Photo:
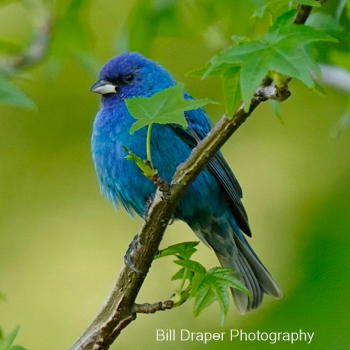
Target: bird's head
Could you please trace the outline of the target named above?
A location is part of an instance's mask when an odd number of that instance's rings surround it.
[[[117,99],[121,100],[132,97],[148,97],[159,91],[176,84],[170,73],[157,63],[151,60],[146,58],[138,52],[126,52],[113,58],[106,63],[101,70],[99,76],[99,80],[91,87],[90,91],[102,94],[104,100],[109,101]]]

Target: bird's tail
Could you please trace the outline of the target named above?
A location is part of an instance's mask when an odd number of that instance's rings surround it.
[[[251,295],[250,297],[245,293],[237,289],[231,289],[236,306],[241,314],[245,314],[248,311],[256,308],[261,304],[264,292],[265,293],[276,298],[281,298],[282,294],[280,289],[270,274],[256,255],[244,237],[240,237],[234,232],[234,240],[238,249],[237,248],[238,256],[233,258],[220,255],[217,251],[216,254],[222,266],[231,268],[236,271],[235,276],[241,280],[249,290]]]
[[[248,311],[257,308],[262,302],[264,293],[272,296],[276,298],[281,298],[282,294],[278,286],[267,270],[252,249],[240,230],[233,217],[230,218],[228,213],[223,212],[221,216],[208,216],[201,220],[200,224],[196,223],[191,225],[195,233],[203,242],[214,250],[222,266],[231,268],[236,271],[233,275],[241,280],[250,292],[250,297],[244,292],[237,289],[232,289],[234,301],[240,313],[244,314]]]

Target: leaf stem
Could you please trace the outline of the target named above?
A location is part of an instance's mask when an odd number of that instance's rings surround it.
[[[147,160],[150,162],[152,162],[151,155],[151,134],[152,124],[151,122],[148,126],[147,137],[146,145],[147,149]]]
[[[188,273],[188,269],[186,267],[184,270],[184,273],[182,281],[180,287],[180,291],[179,289],[180,294],[182,293],[187,277]]]

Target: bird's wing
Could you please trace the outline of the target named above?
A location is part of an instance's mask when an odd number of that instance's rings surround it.
[[[208,168],[215,176],[227,193],[230,199],[230,206],[236,221],[241,230],[249,236],[251,236],[251,231],[248,222],[247,214],[241,201],[242,195],[242,190],[238,182],[226,161],[219,151],[208,164]],[[185,114],[188,124],[188,128],[186,130],[179,125],[175,124],[170,124],[170,126],[192,149],[196,146],[198,142],[202,140],[211,129],[212,125],[208,117],[202,107],[195,110],[186,111]],[[191,97],[185,95],[186,99]]]

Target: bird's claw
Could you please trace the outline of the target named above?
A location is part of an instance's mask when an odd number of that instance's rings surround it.
[[[132,270],[137,273],[139,273],[141,272],[137,269],[136,268],[134,264],[135,259],[139,254],[142,247],[138,239],[138,234],[137,234],[129,246],[124,257],[124,263]]]
[[[155,194],[152,194],[146,202],[145,206],[144,207],[143,217],[146,222],[147,222],[148,218],[148,214],[152,204],[155,197]]]
[[[169,221],[168,225],[172,225],[173,224],[175,220],[175,216],[173,214]]]
[[[145,205],[144,210],[143,217],[146,222],[147,222],[148,218],[148,213],[149,211],[153,201],[155,197],[154,193],[153,195],[150,196]],[[173,214],[172,217],[170,219],[168,224],[171,225],[173,224],[175,220],[175,216]]]

